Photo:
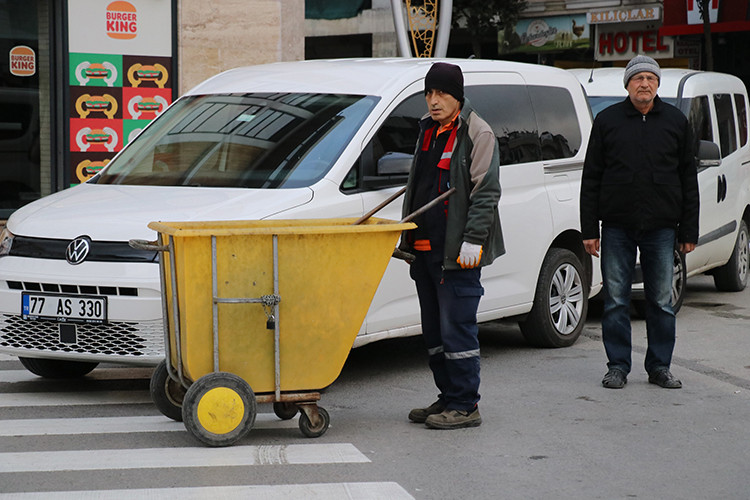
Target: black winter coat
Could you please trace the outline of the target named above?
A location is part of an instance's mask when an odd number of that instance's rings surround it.
[[[695,156],[695,147],[688,121],[682,112],[655,96],[653,108],[644,116],[633,105],[628,97],[600,112],[594,121],[584,165],[580,197],[581,230],[583,239],[599,239],[599,220],[605,225],[627,229],[646,230],[674,227],[678,230],[678,242],[697,243],[698,237],[699,197]]]

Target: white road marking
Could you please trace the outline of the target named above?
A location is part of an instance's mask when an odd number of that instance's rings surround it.
[[[87,375],[84,379],[97,380],[121,380],[150,379],[153,372],[153,368],[139,367],[131,367],[129,368],[103,369],[96,369]],[[25,370],[0,370],[0,383],[37,382],[45,381],[45,379],[34,374],[24,369]]]
[[[350,443],[316,444],[299,445],[237,446],[221,448],[200,447],[182,448],[113,449],[28,452],[12,452],[0,453],[0,473],[101,470],[153,469],[166,467],[173,468],[242,466],[296,464],[367,463],[369,459]]]
[[[287,500],[291,498],[324,498],[330,500],[407,500],[415,498],[395,482],[364,482],[362,483],[329,483],[282,485],[264,485],[201,487],[189,488],[183,487],[164,489],[149,489],[45,492],[0,494],[0,499],[7,500],[67,499],[84,500],[114,500],[125,499],[130,500],[136,498],[142,500],[204,500],[208,498],[215,500],[233,500],[239,498],[262,498],[266,500]]]
[[[168,432],[185,431],[184,423],[173,421],[163,415],[149,416],[107,417],[87,418],[63,418],[3,420],[0,426],[0,437],[34,436],[45,435],[73,435],[123,433]],[[279,419],[273,413],[258,413],[252,430],[260,429],[297,428],[299,417],[284,421]]]
[[[129,404],[152,403],[151,397],[147,391],[89,391],[85,392],[51,392],[29,393],[4,393],[0,398],[0,407],[26,407],[49,406],[71,406],[117,404]]]

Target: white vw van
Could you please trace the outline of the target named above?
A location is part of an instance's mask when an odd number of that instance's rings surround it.
[[[129,239],[156,239],[146,223],[153,221],[359,217],[403,187],[417,139],[418,121],[425,113],[424,77],[433,60],[365,59],[282,63],[231,70],[210,79],[185,94],[153,122],[102,171],[83,184],[29,204],[11,215],[0,241],[0,352],[16,355],[30,371],[45,377],[75,377],[90,372],[100,361],[154,365],[164,357],[157,253],[129,248]],[[485,290],[479,309],[479,321],[510,317],[518,321],[531,344],[553,347],[569,346],[577,340],[587,315],[587,297],[599,291],[601,279],[597,266],[584,254],[579,231],[578,200],[579,182],[591,120],[585,96],[573,74],[550,67],[483,60],[452,60],[465,72],[466,96],[495,130],[502,157],[500,211],[507,253],[482,271]],[[371,304],[354,346],[386,338],[420,333],[419,305],[406,263],[393,259]],[[401,218],[400,199],[376,215],[396,220]]]
[[[685,256],[676,251],[673,286],[673,305],[678,310],[684,298],[685,282],[688,277],[704,273],[711,274],[719,291],[740,291],[745,288],[748,278],[750,207],[750,144],[748,138],[748,96],[746,88],[739,78],[721,73],[666,68],[661,70],[661,79],[658,94],[663,100],[681,109],[689,119],[696,140],[716,143],[720,151],[721,163],[717,166],[698,168],[700,199],[699,240],[695,250]],[[623,84],[623,68],[569,69],[578,78],[586,92],[594,114],[628,96]],[[634,297],[642,296],[642,284],[640,274],[636,273]]]

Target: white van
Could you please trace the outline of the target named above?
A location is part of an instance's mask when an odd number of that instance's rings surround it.
[[[164,356],[157,254],[128,247],[129,239],[153,240],[156,235],[145,226],[151,221],[359,217],[403,187],[417,139],[418,121],[425,113],[424,77],[433,60],[365,59],[281,63],[231,70],[208,80],[184,95],[152,123],[103,170],[86,183],[32,203],[12,214],[0,241],[0,352],[16,355],[29,370],[45,377],[71,377],[86,374],[100,362],[157,364]],[[479,321],[509,318],[519,321],[528,340],[537,346],[563,347],[576,342],[587,315],[587,297],[600,291],[599,269],[583,251],[579,229],[578,190],[591,120],[585,96],[575,77],[565,71],[549,67],[496,61],[452,60],[464,70],[467,98],[495,130],[502,157],[500,212],[507,253],[483,270],[485,293],[479,308]],[[373,300],[354,346],[386,338],[413,335],[420,333],[419,305],[406,263],[393,259]],[[396,221],[401,218],[401,199],[376,214]]]
[[[704,273],[711,274],[719,291],[742,291],[747,284],[749,249],[748,227],[750,223],[750,142],[748,138],[748,96],[746,88],[740,79],[732,75],[683,69],[663,68],[658,94],[663,100],[678,107],[688,117],[696,140],[716,143],[720,151],[721,161],[719,165],[707,168],[698,167],[700,199],[699,240],[695,250],[685,256],[676,251],[673,287],[673,306],[678,310],[684,298],[685,282],[688,277]],[[569,69],[578,78],[586,92],[594,114],[628,96],[623,84],[623,68]],[[642,297],[642,279],[637,272],[634,287],[634,298]]]

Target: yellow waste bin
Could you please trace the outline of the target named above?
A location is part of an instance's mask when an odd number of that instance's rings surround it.
[[[322,219],[200,222],[153,222],[148,225],[159,234],[167,358],[152,378],[152,397],[176,404],[177,415],[159,407],[165,415],[184,421],[188,430],[206,444],[219,446],[233,443],[253,427],[256,402],[271,402],[280,418],[290,418],[300,411],[300,428],[304,434],[316,438],[328,429],[328,414],[315,403],[320,397],[318,392],[337,379],[367,312],[401,232],[416,225],[375,218],[354,226],[355,219]]]

